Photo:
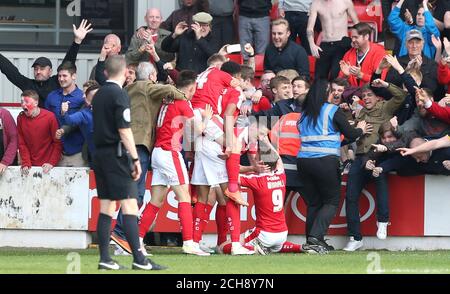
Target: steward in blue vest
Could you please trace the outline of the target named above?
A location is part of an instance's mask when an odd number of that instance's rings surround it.
[[[349,124],[343,112],[336,106],[327,102],[332,94],[329,90],[329,86],[327,80],[317,80],[312,86],[304,102],[302,115],[298,126],[302,142],[300,150],[297,156],[297,166],[300,180],[304,185],[303,191],[307,206],[306,229],[307,245],[321,246],[325,251],[335,249],[323,240],[330,224],[337,211],[340,198],[341,176],[339,165],[339,161],[341,142],[341,132],[350,142],[355,140],[366,132],[366,122],[361,122],[356,130]]]

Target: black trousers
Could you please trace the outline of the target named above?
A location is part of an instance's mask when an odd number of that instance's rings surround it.
[[[293,11],[285,11],[285,18],[289,23],[291,34],[290,39],[295,42],[298,35],[300,39],[302,47],[305,49],[308,55],[311,55],[310,47],[306,32],[307,25],[308,21],[308,16],[307,12]],[[320,31],[320,22],[318,19],[315,27],[315,31]]]
[[[326,79],[331,81],[337,77],[339,73],[340,69],[339,63],[345,54],[351,47],[351,39],[345,36],[342,40],[334,42],[322,42],[320,45],[322,52],[320,52],[320,58],[316,60],[315,71],[315,79]]]
[[[223,45],[228,44],[232,44],[236,43],[234,23],[232,14],[231,16],[214,16],[212,23],[212,30],[213,41],[219,50]]]
[[[304,186],[302,188],[307,207],[306,226],[306,237],[313,236],[321,241],[327,233],[329,227],[338,209],[340,199],[341,181],[341,175],[339,167],[339,158],[336,156],[326,156],[319,158],[298,158],[297,165],[300,178]]]

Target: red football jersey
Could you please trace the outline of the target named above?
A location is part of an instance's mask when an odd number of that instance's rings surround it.
[[[272,173],[240,175],[240,180],[241,186],[245,186],[252,190],[256,211],[256,227],[264,231],[277,233],[278,232],[283,232],[288,230],[286,223],[284,211],[284,199],[286,188],[286,176],[284,172],[270,172]]]
[[[225,88],[230,87],[232,79],[231,75],[218,69],[214,67],[210,67],[199,75],[197,78],[197,89],[192,99],[192,106],[195,110],[197,108],[204,109],[206,104],[210,104],[213,110],[214,114],[221,114],[218,110],[218,101],[220,96],[223,92]]]
[[[169,103],[163,103],[161,106],[156,127],[156,140],[154,146],[156,147],[160,147],[164,150],[169,151],[182,151],[182,146],[181,141],[186,120],[191,119],[194,115],[190,102],[183,100],[175,100]]]
[[[234,113],[233,114],[235,121],[239,115],[240,111],[240,107],[244,98],[240,91],[234,88],[230,87],[229,87],[224,90],[222,94],[219,98],[219,110],[218,108],[221,117],[224,118],[224,114],[228,105],[228,104],[232,103],[236,105],[236,109]]]

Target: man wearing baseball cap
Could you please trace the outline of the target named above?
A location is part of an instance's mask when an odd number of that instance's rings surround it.
[[[422,84],[418,86],[429,88],[433,92],[435,92],[438,86],[437,77],[437,64],[434,60],[427,57],[424,48],[425,44],[423,32],[416,29],[412,29],[407,32],[405,36],[406,51],[406,55],[399,57],[398,60],[401,66],[405,69],[414,67],[418,67],[423,77]],[[386,81],[401,87],[403,82],[399,73],[395,69],[391,68],[386,77]]]
[[[200,12],[195,14],[192,19],[194,23],[189,26],[184,20],[178,23],[172,35],[169,36],[164,39],[161,45],[162,49],[167,52],[177,53],[177,62],[176,66],[177,70],[192,70],[199,74],[207,68],[207,61],[210,56],[219,51],[220,48],[213,42],[211,31],[212,16],[205,12]]]
[[[39,96],[39,107],[44,107],[44,102],[49,93],[59,88],[60,88],[57,75],[52,75],[52,63],[47,57],[40,57],[36,59],[32,65],[34,69],[34,79],[31,79],[21,74],[16,66],[4,56],[0,52],[0,70],[7,78],[13,84],[23,91],[28,90],[33,90],[37,92]],[[68,51],[62,63],[68,61],[75,64],[80,45],[87,34],[92,30],[91,25],[85,20],[82,21],[78,29],[73,24],[74,41]]]
[[[436,49],[433,44],[432,39],[433,34],[436,38],[440,38],[440,32],[434,21],[433,16],[428,7],[428,0],[424,0],[422,4],[420,5],[415,18],[415,25],[408,24],[401,19],[400,12],[402,5],[405,0],[400,0],[390,13],[388,18],[388,22],[392,33],[394,33],[401,44],[398,54],[399,57],[406,55],[408,50],[408,42],[413,39],[417,38],[423,40],[423,54],[427,57],[433,59],[435,55]]]

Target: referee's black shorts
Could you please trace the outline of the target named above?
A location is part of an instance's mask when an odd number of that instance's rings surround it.
[[[130,158],[126,155],[124,150],[122,157],[116,157],[117,147],[115,146],[109,146],[107,147],[103,147],[97,148],[93,157],[93,167],[95,174],[98,198],[112,200],[121,200],[133,198],[137,198],[138,191],[137,188],[137,183],[132,179],[131,172],[132,163]]]

